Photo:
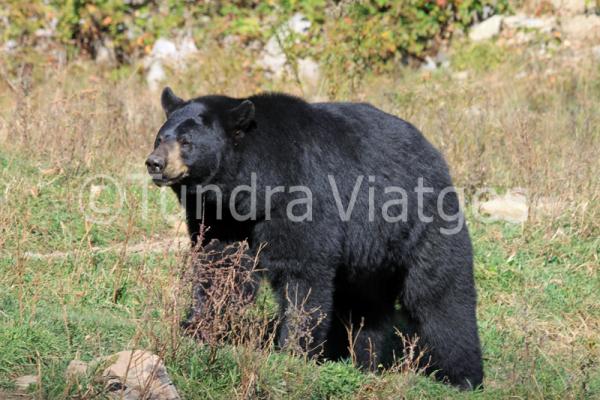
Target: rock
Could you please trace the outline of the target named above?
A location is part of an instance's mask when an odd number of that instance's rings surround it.
[[[562,21],[562,30],[569,39],[574,41],[589,40],[596,40],[600,39],[600,16],[594,15],[578,15]]]
[[[490,39],[500,33],[503,17],[504,16],[498,15],[494,15],[494,16],[472,27],[469,33],[469,38],[473,41],[481,41]]]
[[[95,45],[95,60],[97,64],[108,66],[112,66],[116,65],[116,57],[113,44],[109,41],[105,42],[107,43],[97,42]]]
[[[166,78],[166,74],[164,69],[164,65],[168,65],[176,68],[180,68],[186,65],[185,62],[191,56],[197,53],[198,49],[191,35],[185,35],[176,44],[175,42],[164,38],[160,38],[156,40],[148,57],[143,60],[143,64],[146,69],[146,81],[151,91],[155,91],[159,89],[162,83]]]
[[[421,69],[425,71],[432,71],[438,68],[436,63],[431,57],[427,56],[426,56],[424,61],[422,65],[421,64]]]
[[[151,352],[140,350],[134,351],[122,351],[111,356],[98,358],[88,363],[78,360],[71,361],[66,372],[67,377],[72,379],[80,375],[84,375],[90,370],[99,365],[108,365],[97,379],[105,384],[109,398],[127,400],[179,400],[180,397],[169,376],[163,363],[159,357]]]
[[[195,42],[191,36],[184,36],[178,44],[177,49],[178,47],[178,57],[183,58],[187,58],[197,53],[198,49]]]
[[[159,60],[166,63],[176,63],[184,60],[190,56],[198,52],[198,49],[191,35],[188,34],[176,42],[163,38],[157,39],[153,46],[147,61],[148,65],[153,61]]]
[[[489,18],[493,16],[494,14],[494,9],[493,7],[489,5],[485,5],[482,10],[482,19],[484,20]]]
[[[166,74],[162,65],[161,61],[156,60],[151,63],[146,76],[146,81],[150,90],[152,91],[156,91],[160,89],[161,85],[166,79]]]
[[[287,26],[289,30],[297,34],[303,35],[307,33],[311,27],[311,23],[306,16],[301,13],[296,13],[287,21]]]
[[[122,351],[109,358],[111,359],[116,358],[113,364],[106,368],[103,373],[108,388],[115,388],[116,395],[128,400],[141,399],[144,394],[144,399],[161,400],[178,400],[180,398],[175,388],[168,375],[165,367],[160,358],[156,355],[146,351]]]
[[[151,51],[150,57],[154,59],[169,60],[174,60],[178,58],[178,53],[177,48],[174,42],[164,38],[158,38],[154,44]]]
[[[4,51],[9,53],[12,52],[18,48],[18,44],[16,40],[10,39],[4,44],[3,49]]]
[[[527,221],[528,215],[528,206],[526,197],[523,193],[509,191],[505,195],[499,196],[484,202],[479,205],[479,212],[490,216],[487,218],[491,221],[505,221],[513,223],[523,223]]]
[[[561,15],[571,15],[584,14],[587,8],[586,5],[586,0],[551,0],[551,3],[557,13]]]
[[[284,23],[268,41],[262,52],[258,62],[260,66],[269,71],[277,78],[281,78],[286,72],[287,59],[285,52],[280,43],[284,43],[290,36],[293,33],[300,36],[307,34],[311,26],[310,22],[302,13],[296,13],[285,23]]]
[[[108,64],[113,58],[110,52],[106,47],[103,46],[98,48],[96,55],[96,62],[100,64]]]
[[[287,63],[287,58],[284,51],[279,44],[277,37],[273,36],[269,40],[263,50],[262,55],[258,62],[260,66],[269,71],[273,73],[275,77],[279,78],[283,75],[285,67]]]
[[[542,32],[547,33],[551,32],[556,26],[556,20],[554,17],[540,18],[531,17],[524,14],[516,14],[518,15],[509,16],[504,18],[502,23],[503,27],[511,29],[531,29],[538,30]]]
[[[300,79],[302,83],[314,87],[318,85],[321,77],[319,65],[313,59],[309,58],[298,59],[298,74]]]
[[[421,66],[421,70],[426,71],[432,71],[438,68],[446,68],[450,67],[450,60],[446,52],[441,49],[434,57],[426,56],[424,61]]]
[[[38,376],[34,375],[27,375],[16,378],[14,382],[17,389],[24,391],[28,390],[30,386],[37,385],[38,381]]]

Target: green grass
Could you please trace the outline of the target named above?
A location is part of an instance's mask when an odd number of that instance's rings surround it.
[[[188,298],[180,283],[185,255],[179,252],[124,252],[125,248],[182,234],[174,231],[181,219],[175,198],[166,191],[167,219],[161,215],[161,190],[149,185],[147,214],[143,214],[144,186],[127,178],[131,173],[143,173],[143,161],[162,116],[153,98],[138,80],[83,84],[83,88],[61,86],[61,74],[42,83],[23,109],[4,96],[0,101],[6,111],[0,115],[15,127],[15,137],[0,148],[0,393],[15,393],[14,378],[41,371],[42,385],[30,394],[45,398],[86,398],[84,392],[98,393],[92,378],[74,384],[64,379],[68,361],[78,358],[87,361],[126,349],[143,348],[160,353],[180,394],[185,398],[230,399],[246,393],[252,398],[294,399],[435,398],[503,399],[507,398],[600,399],[600,297],[597,160],[593,152],[599,141],[600,73],[597,66],[579,71],[564,68],[554,81],[538,75],[517,84],[505,78],[521,68],[534,71],[537,67],[486,44],[481,48],[459,48],[453,61],[473,69],[473,81],[455,81],[444,71],[425,77],[405,69],[399,77],[373,77],[350,98],[369,101],[414,122],[445,154],[458,185],[490,185],[503,190],[517,186],[528,187],[535,196],[557,195],[567,206],[558,217],[532,217],[526,224],[486,223],[476,220],[468,204],[468,218],[475,254],[475,273],[479,299],[478,317],[485,362],[485,391],[464,394],[424,376],[405,373],[366,374],[346,362],[320,364],[272,351],[267,353],[229,346],[221,347],[213,361],[210,350],[181,335],[176,325]],[[88,223],[78,204],[82,184],[99,174],[114,176],[125,194],[123,207],[110,224]],[[209,62],[197,76],[173,77],[176,86],[205,92],[226,91],[234,95],[276,85],[258,76],[225,87],[206,76],[226,62],[228,78],[243,74],[228,54]],[[119,192],[109,185],[96,199],[101,206],[118,204]],[[58,116],[45,109],[47,92],[61,99]],[[53,137],[43,149],[35,143],[48,135],[37,127],[51,125]],[[23,131],[20,114],[32,119],[31,126]],[[268,289],[261,294],[261,302],[273,306]],[[83,77],[94,67],[74,66]],[[475,106],[485,111],[484,116],[465,112]],[[279,90],[298,91],[293,84],[283,83]],[[494,88],[483,92],[477,82],[485,82]],[[34,256],[63,252],[52,259]],[[81,122],[92,115],[94,124]],[[82,145],[67,151],[74,141]],[[340,86],[350,87],[341,77]],[[20,138],[27,131],[29,142]],[[115,100],[115,90],[123,94]]]
[[[592,263],[599,258],[600,239],[571,237],[546,240],[543,231],[502,223],[486,224],[470,221],[475,251],[476,277],[480,300],[479,319],[485,358],[487,387],[483,394],[463,394],[425,378],[413,378],[403,392],[408,397],[434,396],[502,398],[510,395],[569,396],[577,398],[600,396],[600,377],[594,355],[599,346],[597,332],[587,331],[578,334],[570,329],[593,329],[577,322],[578,318],[600,321],[600,279]],[[176,255],[148,254],[124,256],[118,250],[97,254],[86,253],[54,260],[15,258],[15,244],[9,243],[1,258],[0,269],[0,387],[11,390],[14,377],[37,372],[39,362],[42,372],[44,394],[50,398],[63,395],[65,385],[64,372],[69,361],[77,357],[88,360],[132,347],[132,338],[140,337],[134,347],[153,348],[157,343],[152,337],[164,334],[163,293],[154,282],[169,282],[169,275],[178,270]],[[259,363],[256,394],[272,398],[351,398],[371,386],[384,392],[378,385],[395,377],[364,374],[345,363],[328,363],[321,365],[274,353]],[[16,215],[28,215],[26,220],[14,221],[16,233],[28,229],[26,247],[28,251],[43,252],[80,246],[84,234],[82,216],[72,212],[68,204],[69,192],[80,180],[42,178],[36,169],[21,161],[18,178],[24,182],[36,182],[45,189],[38,197],[9,203]],[[239,349],[222,349],[213,365],[208,365],[207,350],[187,339],[181,339],[180,347],[165,357],[169,371],[178,389],[188,398],[231,398],[241,379]],[[107,245],[124,240],[124,224],[110,227],[97,226],[91,235],[93,245]],[[134,242],[157,229],[158,222],[152,219],[137,221],[129,241]],[[16,163],[3,161],[2,174],[15,173]],[[116,286],[120,289],[120,297],[112,301]],[[154,199],[159,190],[152,189],[149,196]],[[124,212],[135,215],[135,207]],[[588,374],[584,386],[583,373]]]

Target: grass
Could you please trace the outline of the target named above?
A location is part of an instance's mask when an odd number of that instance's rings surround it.
[[[443,70],[427,74],[403,68],[387,76],[367,76],[358,88],[341,77],[311,92],[292,82],[274,83],[238,59],[252,56],[212,48],[199,58],[199,66],[189,72],[173,72],[169,83],[186,96],[219,91],[238,96],[262,90],[285,90],[314,100],[335,92],[336,99],[367,101],[415,123],[446,155],[456,182],[469,195],[484,185],[503,191],[515,187],[526,188],[532,206],[529,220],[523,225],[480,222],[473,214],[472,204],[467,202],[468,220],[475,248],[475,268],[479,299],[479,324],[485,358],[486,390],[468,394],[410,373],[362,374],[349,363],[316,363],[276,352],[257,352],[241,347],[221,347],[213,361],[209,350],[180,335],[176,325],[188,300],[180,280],[184,267],[185,252],[156,249],[128,252],[134,245],[180,236],[183,232],[177,204],[170,194],[128,177],[144,173],[143,163],[162,118],[157,95],[149,93],[137,72],[102,71],[83,61],[52,71],[41,61],[33,66],[32,78],[20,74],[15,61],[4,66],[14,91],[0,80],[0,393],[15,393],[14,379],[21,375],[41,373],[41,386],[31,390],[31,396],[42,398],[91,397],[93,381],[74,384],[65,380],[65,369],[71,359],[89,360],[130,348],[145,348],[161,354],[180,394],[185,398],[426,398],[600,398],[600,256],[598,156],[600,116],[600,68],[596,63],[569,67],[560,55],[541,63],[534,51],[504,56],[510,49],[458,48],[452,58],[464,68],[476,64],[466,79]],[[80,206],[91,193],[85,182],[101,173],[115,178],[119,191],[104,178],[92,183],[108,185],[97,200],[102,207],[118,204],[123,193],[123,207],[110,224],[87,223]],[[562,208],[551,215],[534,206],[537,200],[556,199]],[[497,55],[492,62],[476,58]],[[145,195],[149,205],[146,213],[143,208]],[[30,90],[21,83],[31,79]],[[56,257],[35,257],[53,253]]]

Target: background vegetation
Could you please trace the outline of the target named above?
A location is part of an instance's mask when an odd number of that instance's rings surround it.
[[[34,374],[41,380],[26,396],[41,398],[96,398],[104,392],[93,380],[66,380],[64,371],[71,359],[89,360],[125,349],[144,348],[159,353],[183,398],[357,398],[541,398],[569,399],[600,398],[600,273],[599,165],[597,152],[600,135],[600,65],[588,59],[574,65],[567,54],[540,59],[538,48],[511,48],[490,42],[469,45],[456,37],[449,51],[451,68],[426,73],[402,64],[404,53],[419,58],[435,47],[437,39],[456,34],[483,12],[484,3],[473,1],[421,1],[365,3],[342,10],[344,17],[332,19],[326,13],[337,11],[317,0],[279,3],[237,2],[156,5],[152,2],[11,2],[0,10],[11,19],[2,32],[3,40],[18,40],[20,51],[0,58],[0,398],[16,396],[15,377]],[[200,49],[190,70],[168,70],[168,82],[184,97],[217,92],[239,97],[263,90],[279,90],[321,99],[367,101],[414,123],[446,156],[456,183],[470,193],[485,185],[503,191],[520,186],[527,191],[530,214],[526,224],[486,223],[472,216],[476,209],[467,201],[468,222],[474,242],[479,321],[485,359],[486,389],[479,393],[463,393],[406,369],[376,375],[359,372],[350,362],[318,365],[301,357],[237,346],[219,346],[217,351],[181,335],[178,325],[190,295],[183,277],[186,266],[185,230],[174,198],[160,189],[148,186],[149,212],[143,214],[144,180],[128,180],[132,173],[145,177],[144,161],[163,118],[157,94],[150,91],[131,59],[144,53],[156,37],[191,26]],[[296,50],[314,52],[332,68],[321,85],[308,91],[295,81],[275,81],[255,65],[256,52],[249,43],[254,40],[265,41],[277,24],[299,9],[314,22],[310,37]],[[125,190],[124,207],[109,225],[87,222],[80,206],[80,195],[89,195],[88,179],[99,174],[111,175]],[[35,50],[38,29],[44,29],[55,20],[61,43],[71,49],[68,62],[62,65]],[[85,58],[97,37],[113,41],[122,54],[120,67],[103,68]],[[100,200],[110,206],[118,202],[120,195],[108,181]],[[248,45],[226,46],[220,41],[232,34]],[[161,216],[160,199],[167,198],[168,219]],[[349,65],[361,71],[358,80],[349,73]]]
[[[157,38],[188,31],[198,42],[221,42],[230,35],[245,43],[253,41],[265,43],[278,26],[299,11],[312,22],[309,38],[300,45],[297,51],[317,58],[334,59],[349,65],[378,67],[390,59],[409,56],[422,57],[457,31],[462,32],[483,17],[507,10],[508,0],[381,0],[328,2],[324,0],[312,0],[258,1],[254,0],[185,2],[172,0],[158,2],[145,0],[137,1],[94,0],[88,1],[54,1],[34,0],[27,2],[8,0],[7,6],[0,10],[0,16],[4,16],[4,25],[0,24],[0,38],[31,45],[43,31],[52,32],[56,41],[69,47],[72,53],[83,53],[94,56],[99,43],[111,43],[115,48],[119,61],[125,63],[148,52]]]

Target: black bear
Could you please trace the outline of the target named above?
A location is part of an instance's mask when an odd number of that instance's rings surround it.
[[[477,388],[483,381],[482,359],[476,320],[476,301],[471,243],[445,161],[439,152],[409,123],[365,103],[308,103],[297,97],[272,92],[242,99],[213,95],[184,101],[166,87],[160,99],[167,118],[156,137],[154,149],[145,163],[156,185],[170,185],[185,208],[192,243],[217,239],[224,244],[246,239],[254,252],[263,244],[259,263],[277,296],[282,320],[278,335],[278,345],[284,346],[290,334],[288,311],[300,299],[307,310],[320,310],[312,322],[312,343],[305,343],[307,350],[327,359],[347,357],[349,350],[347,326],[362,327],[353,347],[358,362],[368,367],[390,358],[389,333],[398,314],[402,313],[402,329],[417,336],[428,372],[463,389]]]

